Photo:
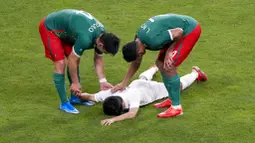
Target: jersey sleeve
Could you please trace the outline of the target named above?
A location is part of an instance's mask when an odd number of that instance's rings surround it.
[[[171,44],[173,41],[173,39],[172,34],[170,30],[166,30],[164,31],[163,31],[154,36],[150,37],[150,43],[149,41],[150,45],[148,46],[153,47],[158,47],[163,46],[167,44]]]
[[[87,37],[78,37],[78,39],[77,39],[73,48],[73,53],[77,56],[79,57],[83,54],[84,50],[91,48],[92,44],[91,40]]]
[[[111,96],[112,96],[111,90],[103,90],[105,91],[101,91],[95,94],[94,97],[96,102],[102,102],[107,98]]]
[[[129,97],[129,108],[139,108],[140,106],[141,95],[139,93],[141,92],[136,92],[136,90],[132,90],[129,94],[130,94]]]

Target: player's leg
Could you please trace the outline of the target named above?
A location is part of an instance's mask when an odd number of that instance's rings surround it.
[[[196,81],[196,80],[198,77],[198,72],[196,72],[196,71],[192,69],[192,72],[183,76],[180,78],[181,84],[181,90],[185,90],[187,88],[195,81]]]
[[[65,77],[65,67],[66,65],[65,60],[64,51],[62,47],[60,39],[55,35],[51,32],[47,30],[44,24],[44,20],[42,20],[39,26],[39,30],[41,37],[43,43],[45,48],[45,56],[51,60],[53,61],[54,65],[53,82],[54,80],[55,88],[56,88],[61,102],[60,109],[67,112],[72,113],[79,113],[79,111],[72,106],[69,101],[66,94]]]
[[[192,68],[192,72],[185,75],[180,78],[181,86],[181,90],[184,90],[190,86],[196,81],[206,81],[207,79],[207,75],[198,68],[200,67],[195,66],[193,67]],[[161,83],[157,83],[152,86],[154,88],[155,92],[155,93],[160,94],[155,96],[162,96],[154,99],[157,100],[163,98],[168,97],[168,93],[165,86]],[[163,108],[170,107],[172,104],[172,100],[170,100],[169,98],[159,103],[154,104],[153,107],[156,108]]]
[[[180,78],[178,74],[177,73],[177,67],[173,67],[171,71],[166,71],[163,69],[163,65],[164,63],[158,59],[156,63],[159,68],[159,69],[161,72],[163,82],[168,92],[168,97],[170,98],[166,100],[161,103],[162,107],[165,103],[165,105],[169,104],[173,104],[172,105],[169,109],[162,113],[158,114],[158,117],[162,118],[163,117],[167,117],[178,116],[182,114],[182,108],[180,102],[180,87],[181,83],[180,82]]]
[[[184,90],[188,87],[195,81],[206,81],[208,78],[206,74],[202,71],[200,69],[198,66],[193,66],[192,68],[192,72],[183,76],[180,78],[181,82],[181,89]]]
[[[153,77],[158,70],[158,67],[155,65],[151,66],[150,68],[139,75],[139,79],[150,80],[152,80]]]
[[[173,49],[172,60],[174,63],[175,67],[170,71],[164,71],[163,69],[162,76],[163,80],[169,93],[170,99],[172,99],[172,105],[169,109],[162,113],[158,114],[158,117],[163,118],[171,117],[174,116],[178,116],[183,114],[182,107],[180,103],[180,78],[178,74],[177,73],[177,67],[184,61],[191,51],[198,39],[199,39],[201,31],[199,24],[192,32],[180,40],[175,48]],[[158,61],[162,61],[162,54],[161,57],[159,55]]]

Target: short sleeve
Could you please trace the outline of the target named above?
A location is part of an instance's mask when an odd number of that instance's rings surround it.
[[[101,91],[95,94],[94,97],[96,102],[102,102],[107,98],[111,96],[112,96],[111,90],[103,90],[105,91]]]
[[[163,31],[156,35],[150,38],[151,42],[150,47],[159,47],[163,46],[167,44],[171,44],[173,41],[172,34],[170,30],[166,30],[164,31]]]
[[[140,107],[140,103],[141,97],[140,96],[142,95],[138,94],[141,92],[136,92],[136,90],[132,90],[132,92],[131,90],[129,94],[131,95],[128,96],[129,100],[129,108],[139,108]]]
[[[92,42],[90,38],[86,37],[79,37],[76,41],[74,46],[73,48],[73,52],[76,56],[80,57],[83,53],[84,51],[91,48],[92,44]]]

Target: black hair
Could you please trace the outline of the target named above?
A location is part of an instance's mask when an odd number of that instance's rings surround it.
[[[120,115],[123,109],[123,104],[122,106],[123,99],[121,97],[117,96],[113,96],[106,98],[103,104],[103,110],[106,115]]]
[[[111,54],[114,55],[118,52],[120,41],[120,39],[115,35],[111,33],[103,33],[100,37],[100,41],[103,43],[104,47],[104,48],[106,52]]]
[[[136,60],[136,59],[138,56],[137,46],[136,41],[131,41],[133,42],[130,42],[124,45],[122,49],[123,58],[128,62],[132,62],[132,61]]]

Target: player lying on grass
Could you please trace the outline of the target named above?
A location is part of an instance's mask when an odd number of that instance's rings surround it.
[[[94,94],[84,93],[79,97],[83,100],[89,100],[97,102],[103,102],[103,110],[105,114],[109,115],[113,115],[117,117],[115,117],[103,120],[101,122],[102,125],[109,125],[115,122],[128,119],[135,117],[138,111],[140,106],[146,105],[155,101],[163,98],[168,97],[168,92],[165,87],[164,83],[153,81],[151,81],[153,76],[158,70],[158,69],[155,65],[149,69],[141,74],[140,75],[138,80],[134,80],[126,89],[121,92],[117,92],[113,93],[109,90],[101,91]],[[192,68],[192,72],[183,76],[180,78],[181,82],[181,90],[183,90],[190,86],[195,80],[200,81],[204,81],[207,79],[206,74],[202,72],[197,66]],[[164,102],[164,104],[159,103],[152,105],[156,108],[162,108],[171,106],[171,100],[167,100],[169,103]],[[122,112],[128,108],[128,112],[122,114]]]
[[[177,71],[178,66],[183,62],[190,53],[200,36],[201,30],[199,23],[193,18],[189,16],[182,15],[176,14],[164,14],[149,18],[145,23],[140,26],[136,34],[135,40],[124,45],[122,50],[124,59],[128,62],[131,62],[130,67],[125,77],[122,82],[116,85],[112,90],[114,92],[119,90],[123,90],[126,86],[128,82],[139,68],[143,56],[147,50],[156,51],[160,51],[157,59],[156,64],[160,71],[161,72],[162,80],[168,92],[169,97],[166,101],[167,103],[170,98],[172,101],[172,105],[169,109],[157,115],[160,118],[164,118],[182,115],[183,113],[182,107],[180,101],[180,78]]]
[[[102,53],[114,55],[117,53],[120,41],[118,37],[111,33],[107,33],[104,27],[97,19],[87,12],[79,10],[69,9],[58,11],[50,14],[43,18],[39,26],[39,30],[41,37],[45,50],[45,56],[53,61],[54,67],[53,80],[59,96],[61,102],[60,106],[60,110],[70,113],[80,113],[77,109],[70,104],[71,103],[91,105],[94,102],[81,102],[79,98],[73,95],[81,95],[82,88],[81,90],[79,71],[80,58],[84,52],[90,49],[94,49],[94,61],[95,71],[99,79],[100,85],[100,90],[112,88],[112,86],[106,79],[104,73],[103,56],[102,58]],[[65,76],[66,60],[67,57],[67,73],[70,84],[71,95],[70,98],[70,103],[66,94]]]

